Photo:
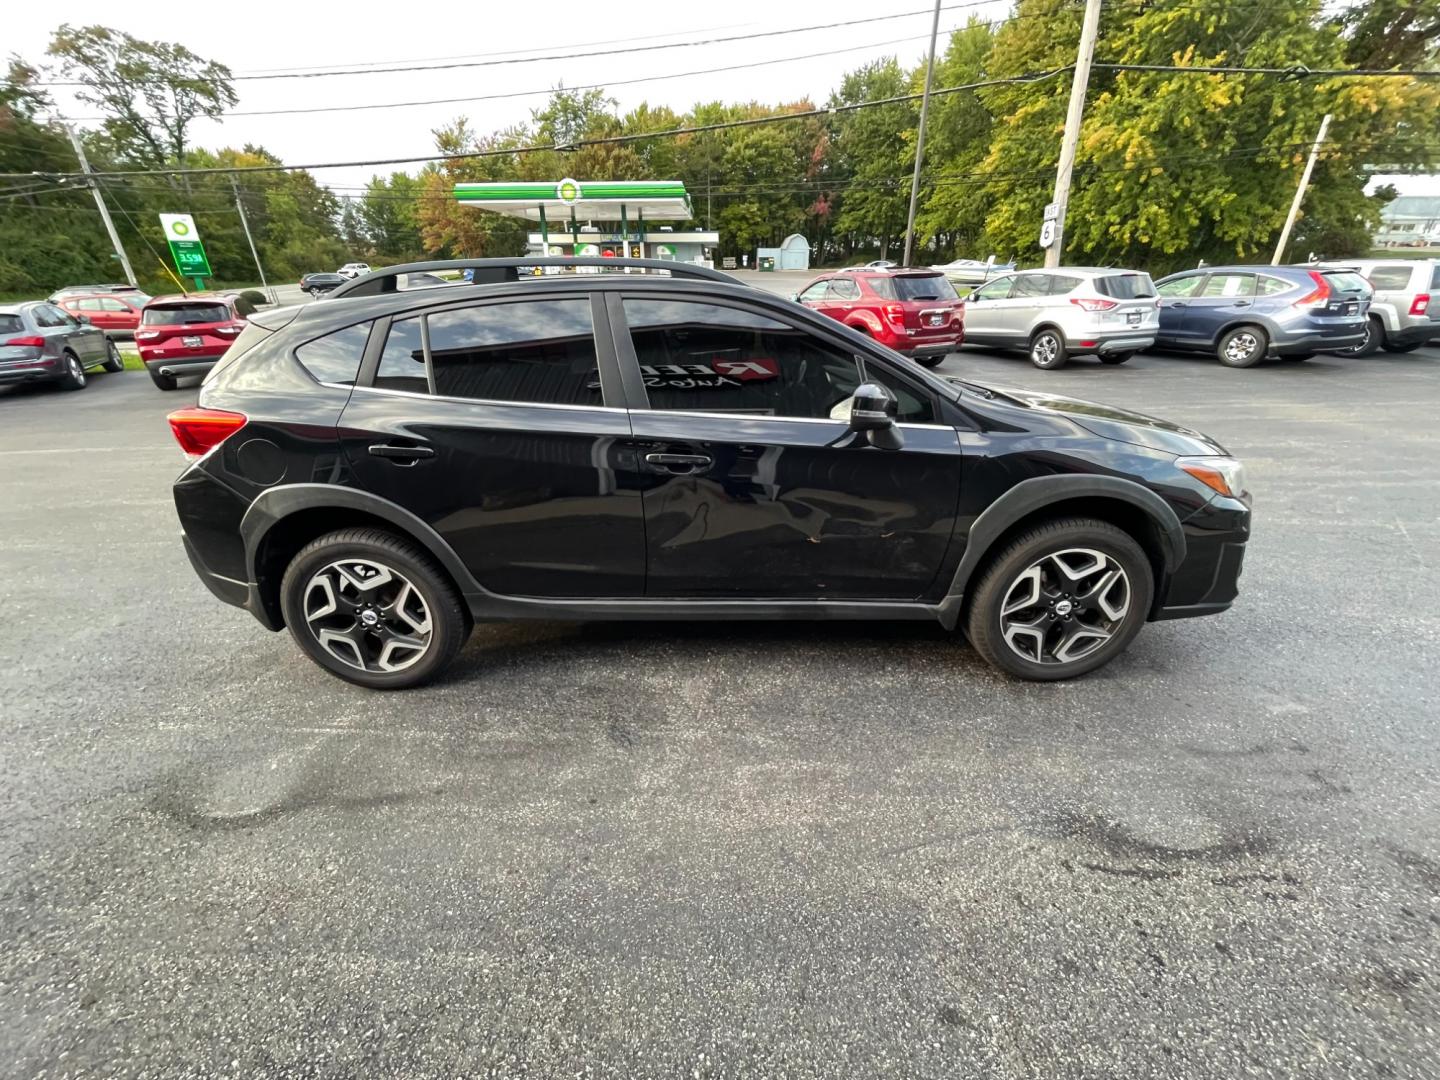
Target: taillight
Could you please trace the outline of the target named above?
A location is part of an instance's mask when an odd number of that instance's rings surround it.
[[[241,332],[241,328],[237,326],[226,325],[218,327],[214,331],[217,335],[228,336],[232,337],[236,336]]]
[[[1430,300],[1430,294],[1421,293],[1415,297],[1409,310],[1409,314],[1414,315],[1423,315],[1427,313]]]
[[[1118,306],[1117,302],[1111,300],[1084,298],[1071,298],[1070,303],[1079,307],[1088,312],[1098,312],[1111,310]]]
[[[43,348],[45,345],[45,338],[41,336],[26,336],[8,339],[3,344],[7,346],[18,347]]]
[[[154,340],[161,337],[161,332],[154,330],[137,330],[135,334],[136,340]]]
[[[888,321],[897,326],[904,326],[904,310],[903,305],[896,303],[891,303],[884,306],[884,313]]]
[[[168,419],[173,433],[183,452],[189,456],[198,457],[208,452],[246,424],[248,418],[243,414],[197,407],[178,410],[169,414]]]
[[[1316,271],[1311,271],[1307,273],[1316,287],[1295,302],[1293,306],[1306,306],[1324,303],[1331,297],[1331,289],[1325,277]]]

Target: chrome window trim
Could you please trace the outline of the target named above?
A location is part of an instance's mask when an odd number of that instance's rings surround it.
[[[470,398],[406,391],[380,387],[355,385],[353,391],[360,392],[400,396],[431,401],[440,401],[471,405],[538,408],[575,411],[601,411],[623,413],[629,410],[618,407],[536,402]],[[349,385],[322,383],[339,389],[352,389]]]

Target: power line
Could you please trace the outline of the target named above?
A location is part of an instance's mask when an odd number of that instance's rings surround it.
[[[232,76],[232,81],[247,81],[309,78],[464,69],[648,52],[677,48],[688,48],[782,36],[861,25],[932,13],[934,8],[922,9],[807,26],[660,44],[629,46],[611,49],[476,61],[437,64],[429,63],[383,68],[350,68]],[[997,2],[997,0],[967,0],[967,2],[945,5],[942,10],[976,8]],[[81,87],[87,84],[79,82],[57,81],[31,83],[35,86]]]

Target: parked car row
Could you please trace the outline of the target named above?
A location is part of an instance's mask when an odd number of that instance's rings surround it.
[[[1095,355],[1104,363],[1119,364],[1150,347],[1212,353],[1225,367],[1250,367],[1270,357],[1301,361],[1321,352],[1363,356],[1382,348],[1395,353],[1409,351],[1440,335],[1440,308],[1431,314],[1431,295],[1440,289],[1440,260],[1362,260],[1312,266],[1219,266],[1183,271],[1154,282],[1145,272],[1103,267],[1066,267],[1005,272],[978,286],[962,302],[945,273],[938,268],[862,267],[822,275],[799,292],[794,299],[932,367],[964,342],[1026,352],[1036,367],[1051,371],[1076,355]]]
[[[51,382],[66,390],[81,390],[88,381],[87,370],[98,366],[112,373],[123,369],[123,361],[113,340],[85,317],[73,315],[54,303],[43,301],[0,306],[0,384],[6,385],[24,382]]]

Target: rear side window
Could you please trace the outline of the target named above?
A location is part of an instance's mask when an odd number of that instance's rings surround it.
[[[23,321],[19,315],[13,314],[0,314],[0,333],[10,333],[23,331],[24,327]]]
[[[392,322],[373,385],[378,388],[422,394],[428,393],[428,386],[420,317]]]
[[[225,304],[207,303],[188,303],[149,307],[143,312],[142,322],[147,325],[175,325],[224,322],[231,320],[229,307]]]
[[[1440,290],[1440,263],[1437,263],[1432,270],[1432,275],[1430,285],[1430,289],[1435,290]]]
[[[319,382],[346,385],[354,384],[371,328],[368,322],[342,329],[306,343],[296,349],[296,357],[311,376]]]
[[[1412,274],[1412,267],[1406,266],[1376,266],[1367,276],[1377,290],[1400,290],[1408,288]],[[1437,268],[1437,275],[1440,275],[1440,268]]]
[[[1155,288],[1149,275],[1141,273],[1108,275],[1098,278],[1095,283],[1097,290],[1106,296],[1123,300],[1155,297]]]
[[[428,315],[428,347],[437,395],[506,402],[599,406],[604,404],[598,372],[589,299],[530,300],[447,310]]]
[[[1276,295],[1296,288],[1296,284],[1286,280],[1262,274],[1257,280],[1257,295]]]
[[[1232,274],[1220,273],[1211,275],[1199,295],[1203,298],[1224,298],[1254,296],[1257,282],[1253,274]]]
[[[230,367],[251,349],[274,332],[255,323],[248,323],[230,346],[216,365],[205,377],[204,383],[210,383],[224,370]]]
[[[1050,275],[1049,295],[1062,295],[1070,292],[1081,284],[1082,279],[1078,277],[1062,275]]]
[[[39,304],[33,310],[33,318],[38,326],[48,328],[68,327],[69,323],[60,309],[48,304]]]

